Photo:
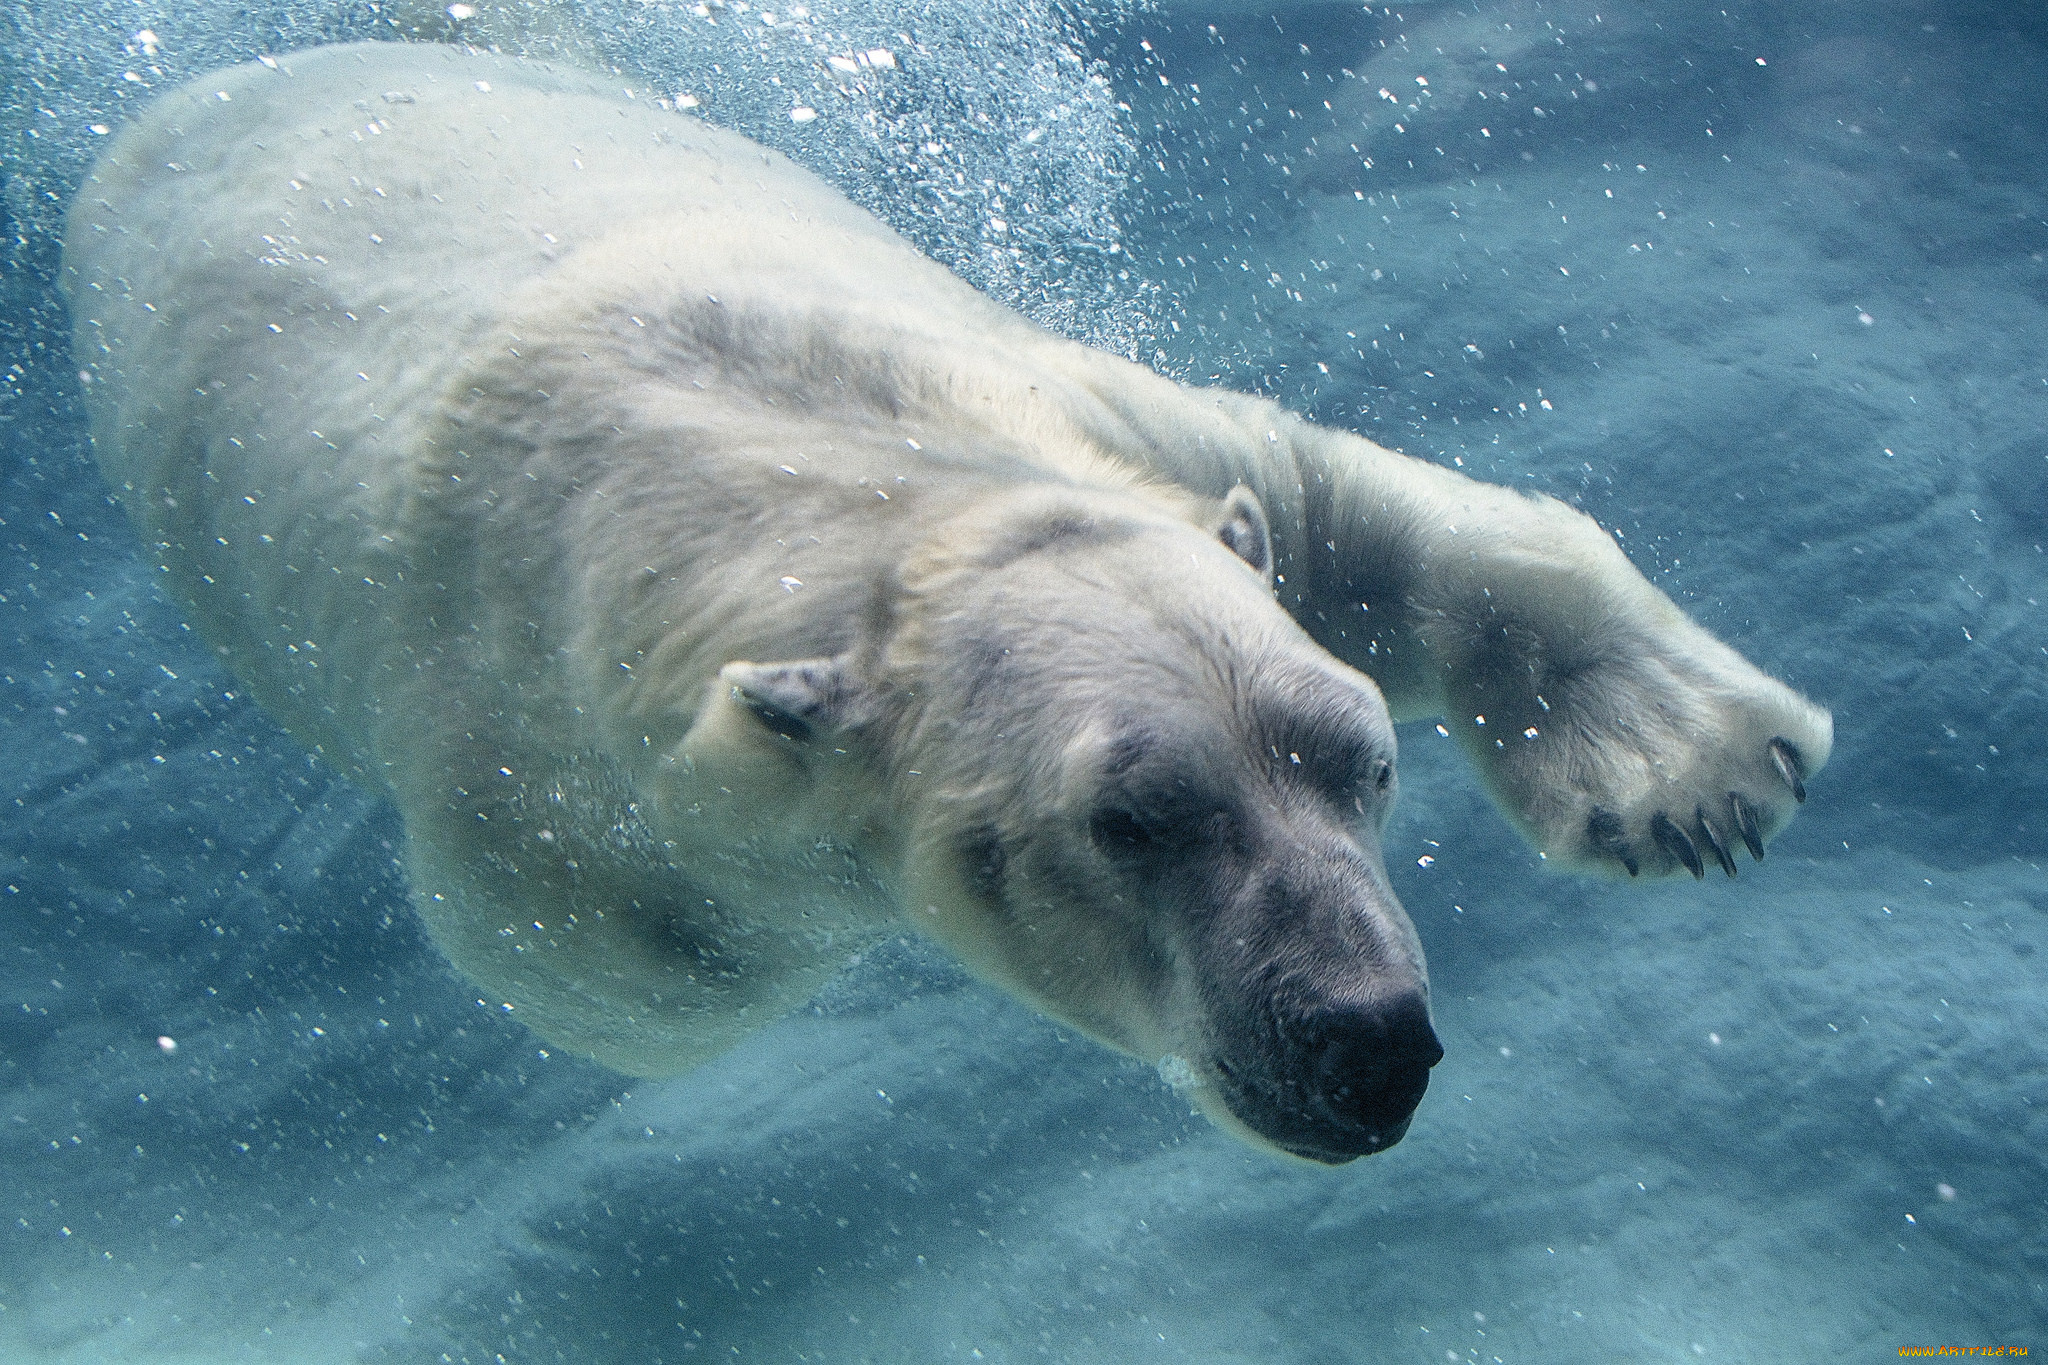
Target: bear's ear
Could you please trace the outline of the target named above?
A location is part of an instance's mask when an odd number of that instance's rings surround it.
[[[773,663],[732,662],[721,667],[719,680],[731,688],[734,700],[748,709],[768,728],[800,743],[821,732],[833,732],[851,725],[859,718],[865,693],[846,654],[832,657]]]
[[[1262,577],[1270,581],[1273,571],[1273,559],[1269,526],[1261,501],[1246,485],[1237,484],[1223,501],[1216,533],[1221,542]]]

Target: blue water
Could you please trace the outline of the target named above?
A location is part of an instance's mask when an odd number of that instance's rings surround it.
[[[544,1049],[444,966],[407,910],[394,814],[316,763],[244,698],[161,594],[86,453],[54,277],[60,213],[100,135],[153,88],[264,52],[392,30],[371,5],[73,3],[1,11],[0,241],[0,1359],[11,1361],[645,1361],[1770,1362],[1896,1358],[1901,1347],[2048,1344],[2048,421],[2048,16],[2025,5],[1465,3],[1398,8],[1175,0],[1142,13],[1018,0],[812,5],[809,16],[602,2],[573,11],[606,61],[813,165],[979,285],[1051,324],[1189,379],[1251,388],[1402,449],[1576,501],[1619,532],[1638,565],[1709,627],[1835,710],[1836,755],[1770,860],[1731,882],[1611,886],[1544,873],[1428,725],[1408,727],[1389,862],[1429,952],[1446,1058],[1401,1146],[1337,1171],[1278,1165],[1211,1130],[1146,1068],[1063,1033],[906,937],[868,955],[810,1007],[689,1078],[642,1085]],[[900,52],[898,77],[796,124],[827,49]],[[984,181],[1037,208],[992,243]],[[957,180],[903,172],[908,140]]]

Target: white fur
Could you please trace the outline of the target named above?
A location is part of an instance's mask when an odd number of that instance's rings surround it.
[[[101,462],[209,639],[265,706],[332,762],[392,795],[408,819],[410,874],[427,920],[454,960],[547,1031],[629,1071],[669,1071],[709,1055],[805,994],[893,917],[946,919],[959,875],[939,849],[970,792],[932,793],[923,764],[968,718],[925,710],[974,638],[956,603],[979,592],[992,615],[1026,603],[1049,654],[1070,634],[1110,676],[1041,679],[1049,752],[1078,752],[1149,659],[1184,647],[1277,676],[1338,676],[1218,543],[1263,544],[1262,503],[1282,602],[1314,639],[1377,680],[1397,714],[1446,713],[1509,814],[1559,861],[1612,862],[1585,837],[1594,808],[1616,811],[1644,868],[1671,871],[1648,823],[1747,793],[1770,831],[1791,809],[1765,745],[1783,735],[1815,772],[1829,750],[1828,717],[1691,625],[1584,516],[1300,423],[1261,400],[1187,389],[1045,333],[979,296],[784,157],[622,93],[619,81],[437,47],[377,45],[312,52],[219,73],[167,96],[116,138],[72,209],[65,267]],[[835,660],[859,683],[846,705],[891,706],[889,752],[799,744],[760,724],[735,661]],[[1050,506],[1135,529],[1097,633],[1058,616],[1084,581],[978,571]],[[1119,1044],[1153,1056],[1185,1046],[1169,999],[1127,1006],[1114,961],[1052,967],[1020,949],[981,968]],[[937,926],[972,958],[985,929]]]

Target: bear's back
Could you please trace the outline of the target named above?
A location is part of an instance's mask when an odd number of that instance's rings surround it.
[[[561,290],[594,301],[610,276],[645,277],[648,224],[709,271],[776,220],[916,259],[894,235],[792,163],[734,135],[665,111],[592,73],[429,45],[366,44],[329,48],[230,69],[168,94],[118,134],[72,210],[64,272],[78,313],[79,352],[99,383],[101,462],[116,485],[174,483],[195,455],[177,437],[221,425],[217,413],[193,414],[191,400],[268,412],[286,403],[325,435],[287,458],[317,468],[335,446],[393,451],[405,444],[383,425],[430,409],[417,391],[446,381],[467,352],[517,344],[522,292],[557,274],[576,277]],[[357,462],[340,490],[362,483],[393,496],[402,479],[367,477]],[[207,452],[218,480],[238,464],[232,450]],[[262,480],[276,495],[281,454],[273,448]],[[137,425],[153,429],[154,440],[120,439]],[[635,239],[630,250],[607,250],[616,238]]]
[[[64,261],[99,461],[208,635],[264,703],[312,743],[356,749],[325,719],[347,681],[366,678],[406,610],[390,594],[420,551],[422,489],[442,480],[447,417],[470,399],[480,370],[517,356],[532,337],[565,338],[591,315],[727,294],[812,288],[829,262],[848,291],[914,286],[940,312],[984,303],[865,213],[786,159],[587,72],[431,45],[367,44],[305,52],[221,72],[167,94],[117,135],[71,210]]]

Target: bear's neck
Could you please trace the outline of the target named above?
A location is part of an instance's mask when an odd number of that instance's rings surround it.
[[[1242,484],[1258,495],[1270,520],[1278,599],[1309,635],[1344,662],[1375,678],[1398,720],[1435,715],[1442,702],[1439,670],[1417,631],[1431,613],[1429,554],[1442,538],[1430,532],[1443,507],[1470,503],[1479,485],[1351,434],[1321,430],[1269,401],[1228,391],[1189,389],[1137,366],[1069,346],[1038,357],[1047,373],[1034,391],[1051,400],[1097,449],[1202,496],[1220,498]]]

